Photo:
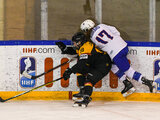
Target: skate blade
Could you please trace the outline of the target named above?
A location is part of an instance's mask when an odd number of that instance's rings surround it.
[[[73,102],[74,101],[78,101],[79,102],[83,100],[83,98],[81,97],[77,98],[79,97],[72,97]]]
[[[155,82],[154,81],[152,85],[153,87],[153,93],[157,93],[158,84]]]
[[[71,106],[74,107],[81,107],[81,104],[75,103]]]
[[[83,104],[78,104],[76,103],[71,106],[73,107],[80,107],[85,108],[89,105]]]
[[[86,104],[82,104],[81,106],[82,108],[86,108],[88,106]]]
[[[123,92],[123,97],[126,97],[134,93],[136,90],[133,86],[131,89],[124,93]]]

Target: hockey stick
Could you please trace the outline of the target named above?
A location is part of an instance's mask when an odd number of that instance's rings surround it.
[[[27,78],[31,79],[35,79],[40,77],[58,68],[62,66],[75,60],[75,58],[78,58],[76,57],[78,56],[74,57],[73,58],[57,66],[52,68],[49,70],[45,72],[40,74],[41,75],[33,76],[29,75],[25,70],[22,74],[22,75]]]
[[[54,82],[61,80],[63,77],[61,77],[57,79],[47,83],[43,84],[32,89],[17,95],[4,100],[4,98],[3,100],[0,96],[0,102],[6,102],[7,101],[18,97],[28,93],[32,91],[42,87],[46,85],[48,85]]]

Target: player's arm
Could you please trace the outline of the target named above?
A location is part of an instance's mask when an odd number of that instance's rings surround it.
[[[88,63],[90,56],[87,54],[81,54],[77,63],[78,64],[76,64],[71,68],[67,68],[63,75],[64,80],[66,80],[71,77],[70,76],[73,72],[74,74],[77,73],[84,74],[88,73],[89,69],[89,64]]]
[[[74,47],[68,47],[62,42],[56,42],[56,44],[61,50],[62,54],[68,54],[73,55],[78,54],[75,52],[77,51],[72,48]]]

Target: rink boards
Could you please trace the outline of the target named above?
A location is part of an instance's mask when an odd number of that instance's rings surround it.
[[[35,79],[28,79],[21,75],[22,71],[27,71],[31,75],[38,75],[74,57],[70,55],[62,55],[60,50],[55,44],[56,41],[51,40],[49,41],[22,41],[0,41],[0,64],[1,62],[0,73],[1,77],[0,84],[0,96],[7,98],[31,89],[51,81],[58,78],[62,76],[65,69],[72,66],[76,63],[76,60],[57,69],[39,78]],[[134,69],[140,72],[145,76],[150,79],[156,80],[160,77],[159,73],[160,65],[159,67],[160,57],[160,43],[142,42],[128,42],[129,48],[129,52],[128,56],[130,63]],[[120,92],[124,87],[121,81],[118,81],[118,78],[111,72],[99,82],[95,85],[94,92],[92,96],[94,99],[113,100],[135,100],[142,101],[140,100],[154,101],[159,101],[160,97],[159,98],[159,93],[155,94],[149,93],[148,87],[145,86],[133,80],[131,81],[134,85],[136,89],[136,93],[127,98],[123,98]],[[18,98],[19,99],[27,100],[40,99],[50,100],[55,99],[71,99],[72,94],[78,91],[78,87],[76,75],[72,74],[70,79],[66,81],[62,80],[55,82],[51,84],[38,89],[23,96]],[[71,45],[71,42],[67,40],[63,41],[66,45]]]

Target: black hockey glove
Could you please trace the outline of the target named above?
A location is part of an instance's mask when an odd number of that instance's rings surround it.
[[[63,76],[64,80],[65,80],[69,79],[71,74],[72,74],[72,70],[69,68],[67,68],[64,73]]]
[[[67,49],[66,45],[62,42],[56,42],[56,44],[61,50],[63,55],[63,52]]]

